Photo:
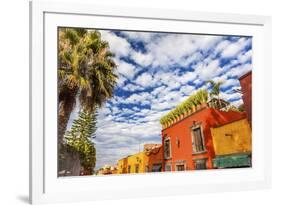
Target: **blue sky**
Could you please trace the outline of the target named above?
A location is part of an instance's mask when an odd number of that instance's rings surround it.
[[[96,136],[95,140],[97,152],[97,164],[96,169],[106,164],[115,165],[119,159],[139,151],[139,145],[142,149],[144,143],[161,143],[161,126],[159,122],[160,117],[176,106],[199,88],[210,88],[204,83],[206,80],[223,81],[220,97],[228,101],[237,106],[242,103],[241,94],[233,91],[241,86],[237,78],[252,69],[252,37],[198,35],[184,34],[153,33],[149,32],[133,32],[111,31],[101,30],[102,39],[109,42],[110,50],[115,53],[114,59],[117,65],[118,82],[113,98],[107,101],[106,105],[99,110]]]

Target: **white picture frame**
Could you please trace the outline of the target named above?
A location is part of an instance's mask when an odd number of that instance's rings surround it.
[[[172,195],[226,191],[233,191],[266,188],[271,187],[271,109],[266,109],[271,107],[271,17],[249,15],[227,14],[170,10],[108,7],[89,4],[36,1],[30,3],[30,128],[30,203],[39,204],[54,202],[68,202],[139,197]],[[56,147],[56,109],[56,57],[56,30],[58,26],[135,30],[180,32],[237,35],[249,35],[253,36],[253,117],[253,167],[245,169],[199,171],[186,173],[164,173],[140,175],[101,177],[82,177],[58,178],[56,169],[57,163],[56,158],[57,154]]]

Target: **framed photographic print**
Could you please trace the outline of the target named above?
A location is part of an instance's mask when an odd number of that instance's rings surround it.
[[[30,89],[31,93],[30,104],[30,199],[32,204],[109,199],[244,190],[271,187],[271,125],[271,89],[270,84],[271,63],[270,58],[271,40],[270,17],[244,15],[150,9],[107,7],[78,3],[42,2],[30,2]]]

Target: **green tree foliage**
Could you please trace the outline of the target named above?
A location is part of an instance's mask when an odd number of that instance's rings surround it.
[[[59,28],[58,70],[58,132],[59,154],[59,170],[70,171],[72,175],[79,175],[79,167],[77,167],[77,157],[73,160],[74,153],[68,153],[69,149],[69,145],[66,145],[64,137],[66,133],[67,124],[71,113],[74,109],[77,98],[82,109],[86,112],[93,112],[97,107],[101,107],[106,101],[107,99],[112,97],[117,81],[118,77],[115,73],[116,65],[113,60],[114,54],[110,51],[108,42],[102,40],[101,35],[98,31],[76,28]],[[95,153],[95,150],[90,147],[91,143],[84,138],[71,142],[69,139],[69,143],[78,148],[75,144],[76,142],[82,146],[79,150],[84,149],[85,153],[88,148],[90,149],[87,152]],[[93,161],[93,159],[89,159],[85,161],[85,156],[82,162]],[[86,143],[84,147],[81,145],[83,144],[81,140]]]
[[[200,89],[194,94],[190,96],[184,101],[175,108],[165,115],[160,119],[160,122],[162,125],[172,121],[176,118],[184,113],[189,112],[187,111],[192,110],[193,107],[207,102],[208,100],[208,92],[204,89]]]
[[[240,111],[236,106],[232,105],[230,105],[227,109],[227,111],[235,111],[240,112]]]
[[[216,82],[212,80],[207,81],[205,82],[210,84],[212,89],[210,93],[210,97],[213,98],[215,96],[217,97],[220,107],[221,107],[220,92],[220,88],[223,83],[221,82]]]
[[[90,111],[97,106],[102,106],[108,98],[112,97],[113,93],[118,77],[115,73],[116,65],[112,58],[114,54],[110,52],[108,42],[101,40],[101,34],[97,31],[93,31],[84,29],[64,28],[59,29],[59,49],[58,80],[59,102],[59,140],[62,142],[70,115],[74,108],[76,98],[78,98],[82,107]]]
[[[95,166],[96,162],[96,153],[95,144],[90,140],[95,137],[96,125],[96,118],[97,116],[95,111],[88,111],[84,110],[79,113],[79,117],[73,121],[73,123],[70,131],[67,131],[65,135],[65,139],[68,151],[71,152],[78,152],[80,156],[81,164],[84,168],[91,171],[92,172]]]
[[[210,81],[206,81],[206,83],[210,83],[212,88],[212,89],[210,93],[211,98],[212,97],[215,96],[219,98],[220,92],[220,88],[223,83],[221,82],[215,82],[212,80],[208,80]]]

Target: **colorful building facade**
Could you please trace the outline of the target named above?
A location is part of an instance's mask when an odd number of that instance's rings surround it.
[[[160,144],[146,144],[148,145],[144,145],[144,151],[134,154],[119,160],[117,164],[117,173],[120,174],[136,173],[153,172],[157,172],[162,171],[163,157],[162,145]]]
[[[234,120],[240,120],[245,118],[245,113],[234,111],[223,111],[205,106],[182,119],[163,129],[162,132],[163,158],[163,171],[179,171],[201,169],[210,169],[214,168],[213,164],[213,160],[215,157],[215,153],[211,131],[211,128],[226,124]]]
[[[211,129],[212,139],[213,137],[214,150],[216,157],[213,161],[214,167],[219,168],[224,168],[247,167],[251,167],[252,138],[251,127],[246,117],[243,119],[239,120],[228,123],[224,125],[221,125]]]
[[[236,121],[234,121],[212,128],[211,129],[214,145],[214,149],[216,157],[213,161],[214,167],[219,168],[252,167],[252,155],[251,157],[252,150],[252,133],[251,129],[252,119],[252,72],[250,71],[239,78],[240,83],[241,85],[242,97],[247,118]]]

